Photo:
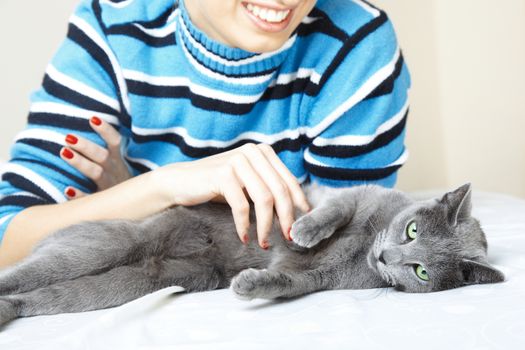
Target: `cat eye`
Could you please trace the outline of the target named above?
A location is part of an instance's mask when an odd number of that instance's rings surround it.
[[[428,273],[422,265],[416,265],[415,270],[416,274],[421,280],[428,281],[429,279]]]
[[[417,235],[417,224],[415,221],[412,221],[407,225],[406,230],[406,236],[412,240],[416,239]]]

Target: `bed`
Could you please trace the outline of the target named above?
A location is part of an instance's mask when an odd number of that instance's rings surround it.
[[[430,294],[406,294],[389,289],[334,291],[321,292],[286,302],[256,300],[248,302],[236,299],[228,289],[187,295],[178,287],[167,288],[116,308],[84,313],[34,317],[14,321],[0,332],[0,348],[9,350],[36,349],[306,349],[367,349],[371,348],[408,349],[510,349],[523,347],[525,340],[525,200],[500,194],[474,192],[474,215],[480,219],[488,237],[490,262],[507,274],[506,283],[474,286]],[[431,193],[417,193],[417,197],[428,197]]]

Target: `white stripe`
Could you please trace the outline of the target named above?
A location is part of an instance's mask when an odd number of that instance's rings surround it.
[[[400,56],[400,50],[398,46],[392,60],[385,66],[379,70],[371,77],[349,98],[340,105],[316,126],[309,129],[307,135],[310,138],[314,138],[321,133],[349,110],[354,107],[357,103],[361,101],[393,73],[396,64]]]
[[[25,139],[33,139],[46,141],[55,143],[62,146],[65,146],[65,135],[57,132],[45,129],[40,129],[35,128],[29,129],[24,130],[17,134],[15,138],[15,142]]]
[[[112,115],[78,108],[65,105],[59,103],[47,102],[34,102],[30,107],[30,113],[49,113],[63,115],[63,116],[79,118],[89,120],[95,115],[100,118],[109,123],[115,124],[119,124],[118,118]]]
[[[58,203],[66,201],[64,194],[60,191],[47,180],[41,176],[34,172],[22,166],[17,164],[10,163],[5,166],[4,172],[9,172],[17,174],[25,178],[33,183],[44,191],[50,196]]]
[[[178,86],[188,87],[192,92],[198,95],[214,99],[232,103],[243,103],[247,104],[256,102],[260,99],[264,92],[256,95],[240,95],[227,93],[219,90],[215,90],[204,86],[193,83],[189,78],[185,77],[151,76],[141,72],[129,70],[124,70],[123,73],[127,80],[128,79],[143,82],[153,85],[160,86],[169,86],[173,87]]]
[[[335,167],[332,165],[330,165],[322,162],[314,158],[311,153],[309,149],[307,148],[304,153],[304,160],[309,163],[313,165],[324,167]],[[386,168],[404,164],[408,158],[409,154],[408,150],[405,149],[403,153],[393,162],[383,167]]]
[[[188,87],[192,92],[201,96],[232,103],[256,103],[264,93],[253,95],[240,95],[227,93],[196,84],[188,78],[183,76],[152,76],[142,72],[130,70],[123,70],[124,77],[127,79],[146,83],[157,86],[163,86],[174,87],[181,86]],[[269,84],[269,88],[278,85],[284,85],[292,82],[297,79],[306,78],[310,77],[310,80],[317,85],[322,77],[312,69],[300,68],[297,72],[284,74],[281,74]]]
[[[311,82],[318,85],[322,76],[313,69],[303,68],[298,68],[300,69],[296,72],[281,74],[275,79],[270,83],[269,87],[272,87],[276,85],[284,85],[288,84],[297,79],[311,78],[310,79]]]
[[[46,71],[50,78],[62,85],[83,95],[89,97],[118,111],[120,111],[120,106],[117,100],[114,99],[85,84],[66,75],[60,72],[51,64],[49,64]]]
[[[232,84],[247,85],[255,85],[262,84],[270,80],[274,73],[270,73],[262,76],[252,77],[247,77],[233,78],[222,75],[214,72],[207,68],[203,66],[193,58],[193,57],[188,51],[184,44],[179,45],[182,47],[187,59],[200,73],[205,75],[211,78]]]
[[[369,135],[349,135],[341,136],[333,138],[326,138],[318,137],[314,139],[313,144],[320,147],[337,145],[338,146],[358,146],[365,145],[370,143],[380,135],[391,129],[399,123],[404,117],[409,107],[408,99],[405,104],[399,112],[391,118],[379,126],[373,134]]]
[[[22,196],[35,198],[39,199],[43,199],[42,198],[32,193],[24,191],[19,191],[21,192],[17,192],[9,194],[7,197],[16,196]]]
[[[113,2],[109,0],[100,0],[100,3],[103,4],[116,8],[120,8],[119,9],[126,7],[134,2],[134,0],[130,0],[119,2]]]
[[[148,168],[153,170],[159,168],[159,165],[156,164],[149,160],[141,158],[136,158],[128,156],[125,156],[126,159],[143,165]]]
[[[131,115],[130,106],[130,102],[128,96],[127,86],[122,74],[120,66],[117,59],[115,55],[108,45],[100,36],[94,28],[89,25],[86,21],[79,17],[74,15],[70,17],[70,22],[76,26],[81,30],[101,48],[106,54],[110,61],[117,80],[118,86],[123,103],[129,116]]]
[[[352,0],[353,2],[361,7],[375,17],[379,17],[380,13],[381,12],[374,8],[362,1],[358,0]]]
[[[230,140],[224,141],[209,139],[208,140],[202,139],[197,139],[189,135],[188,131],[182,127],[177,127],[162,129],[148,129],[132,126],[133,133],[142,136],[149,136],[169,134],[175,134],[181,136],[188,145],[194,147],[215,147],[219,148],[228,147],[242,140],[248,139],[257,142],[272,144],[280,140],[288,138],[293,139],[298,138],[301,133],[302,128],[291,130],[287,130],[274,134],[269,135],[251,131],[242,133],[235,138]]]
[[[225,59],[213,53],[208,50],[201,44],[194,39],[189,32],[183,20],[182,15],[178,18],[185,36],[188,38],[192,46],[196,47],[202,54],[210,59],[219,63],[226,66],[231,66],[236,67],[244,65],[252,64],[255,62],[261,61],[287,50],[292,47],[296,40],[297,36],[296,34],[289,38],[282,47],[278,49],[273,51],[260,54],[243,59],[233,61]]]
[[[0,226],[2,225],[13,217],[16,214],[11,214],[2,218],[0,218]]]
[[[165,37],[175,32],[177,27],[177,22],[173,22],[168,25],[162,28],[147,28],[137,23],[133,23],[133,25],[148,35],[153,36],[151,37],[161,38]]]
[[[310,24],[322,18],[320,17],[314,17],[306,16],[302,21],[303,24]]]

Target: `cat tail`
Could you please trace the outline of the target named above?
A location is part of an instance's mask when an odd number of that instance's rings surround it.
[[[2,326],[3,326],[7,323],[19,317],[20,314],[19,309],[13,302],[6,298],[0,298],[0,331]]]

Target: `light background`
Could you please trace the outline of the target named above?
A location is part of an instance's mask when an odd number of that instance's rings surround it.
[[[407,142],[412,157],[399,173],[398,187],[405,190],[453,187],[471,181],[476,190],[503,192],[525,197],[525,0],[377,0],[372,2],[386,10],[395,24],[400,42],[412,75],[413,83]],[[67,20],[78,0],[0,0],[0,39],[2,49],[0,55],[0,159],[7,159],[9,146],[13,138],[24,126],[27,115],[29,94],[39,86],[46,65],[64,37],[67,27]]]

